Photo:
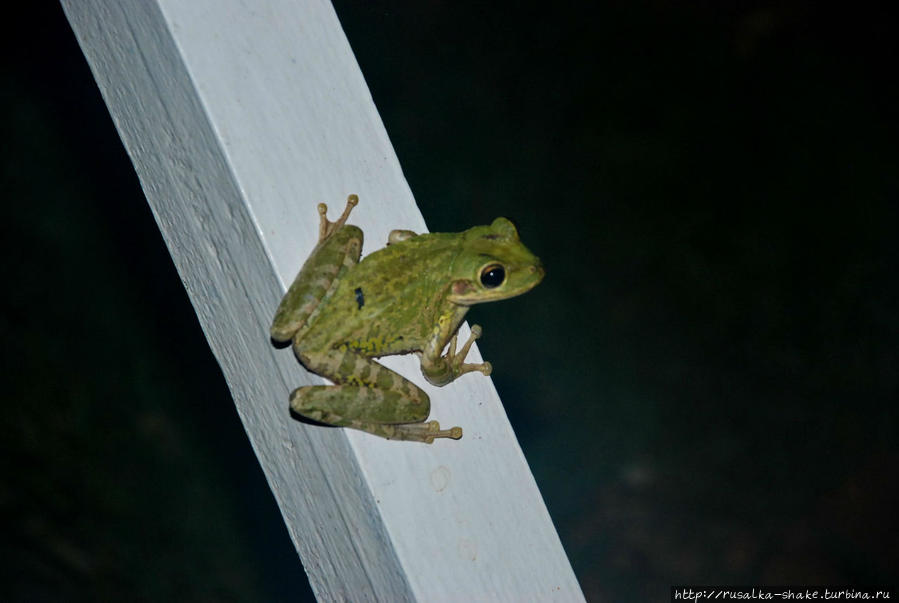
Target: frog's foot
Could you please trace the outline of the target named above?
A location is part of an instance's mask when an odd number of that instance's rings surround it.
[[[397,435],[394,439],[399,439],[421,441],[430,445],[437,438],[448,438],[457,440],[462,437],[462,428],[457,426],[446,430],[441,430],[438,420],[432,420],[424,423],[416,424],[405,424],[393,426],[397,429]]]
[[[458,333],[454,334],[450,341],[449,347],[447,353],[444,357],[451,368],[453,376],[457,377],[463,374],[474,371],[479,371],[486,376],[490,375],[492,371],[492,366],[490,362],[476,363],[465,363],[464,361],[472,345],[482,334],[482,328],[478,325],[472,325],[470,336],[457,353],[456,349]]]
[[[422,442],[431,445],[437,438],[461,439],[463,433],[461,427],[455,427],[445,430],[441,429],[438,421],[431,420],[424,423],[392,424],[380,424],[357,421],[350,422],[345,426],[371,433],[389,440]]]
[[[339,218],[334,222],[330,222],[327,218],[327,205],[321,202],[317,208],[320,215],[319,242],[321,242],[345,224],[353,207],[357,205],[359,200],[357,195],[351,193],[347,199],[347,203],[343,212]]]
[[[421,423],[387,424],[372,423],[361,421],[347,421],[344,426],[370,433],[390,440],[422,442],[430,445],[438,438],[461,439],[463,433],[461,427],[455,427],[445,430],[441,429],[438,421],[433,420]]]

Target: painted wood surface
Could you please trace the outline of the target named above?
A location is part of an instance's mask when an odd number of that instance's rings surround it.
[[[579,601],[584,599],[538,490],[490,379],[473,373],[442,389],[426,384],[413,356],[385,358],[384,363],[420,385],[432,398],[432,418],[465,428],[464,439],[430,445],[385,441],[366,434],[304,425],[289,417],[287,400],[290,389],[323,380],[304,371],[288,350],[275,350],[266,332],[278,300],[316,241],[318,222],[316,203],[326,201],[336,215],[350,192],[362,199],[351,220],[366,232],[365,254],[382,246],[390,229],[427,230],[332,6],[322,1],[261,0],[250,4],[236,0],[63,0],[63,5],[113,117],[212,348],[319,600],[542,600]]]

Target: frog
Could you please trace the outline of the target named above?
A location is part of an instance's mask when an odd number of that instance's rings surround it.
[[[374,359],[389,355],[417,354],[424,379],[436,386],[443,386],[470,372],[492,373],[490,362],[466,363],[470,347],[484,332],[479,325],[471,325],[469,338],[458,348],[458,330],[471,305],[511,298],[533,289],[546,274],[540,260],[521,243],[515,225],[503,216],[486,226],[477,226],[458,233],[419,233],[398,229],[389,233],[387,245],[360,260],[364,235],[360,228],[346,223],[359,195],[349,195],[344,212],[334,222],[328,221],[326,204],[318,204],[319,222],[318,242],[279,304],[269,332],[274,345],[291,346],[298,361],[310,371],[328,379],[334,384],[302,386],[290,393],[290,407],[301,421],[357,429],[386,439],[432,444],[437,438],[461,439],[462,427],[442,428],[437,420],[430,420],[430,399],[424,390]]]

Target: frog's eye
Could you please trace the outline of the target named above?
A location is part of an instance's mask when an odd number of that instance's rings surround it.
[[[480,279],[483,286],[489,289],[495,288],[501,285],[505,279],[505,269],[500,265],[492,264],[485,267],[481,272]]]

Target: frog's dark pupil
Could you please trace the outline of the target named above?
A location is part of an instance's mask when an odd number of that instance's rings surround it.
[[[482,272],[481,277],[481,281],[484,286],[488,288],[494,288],[502,284],[505,278],[505,270],[500,266],[492,266]]]

